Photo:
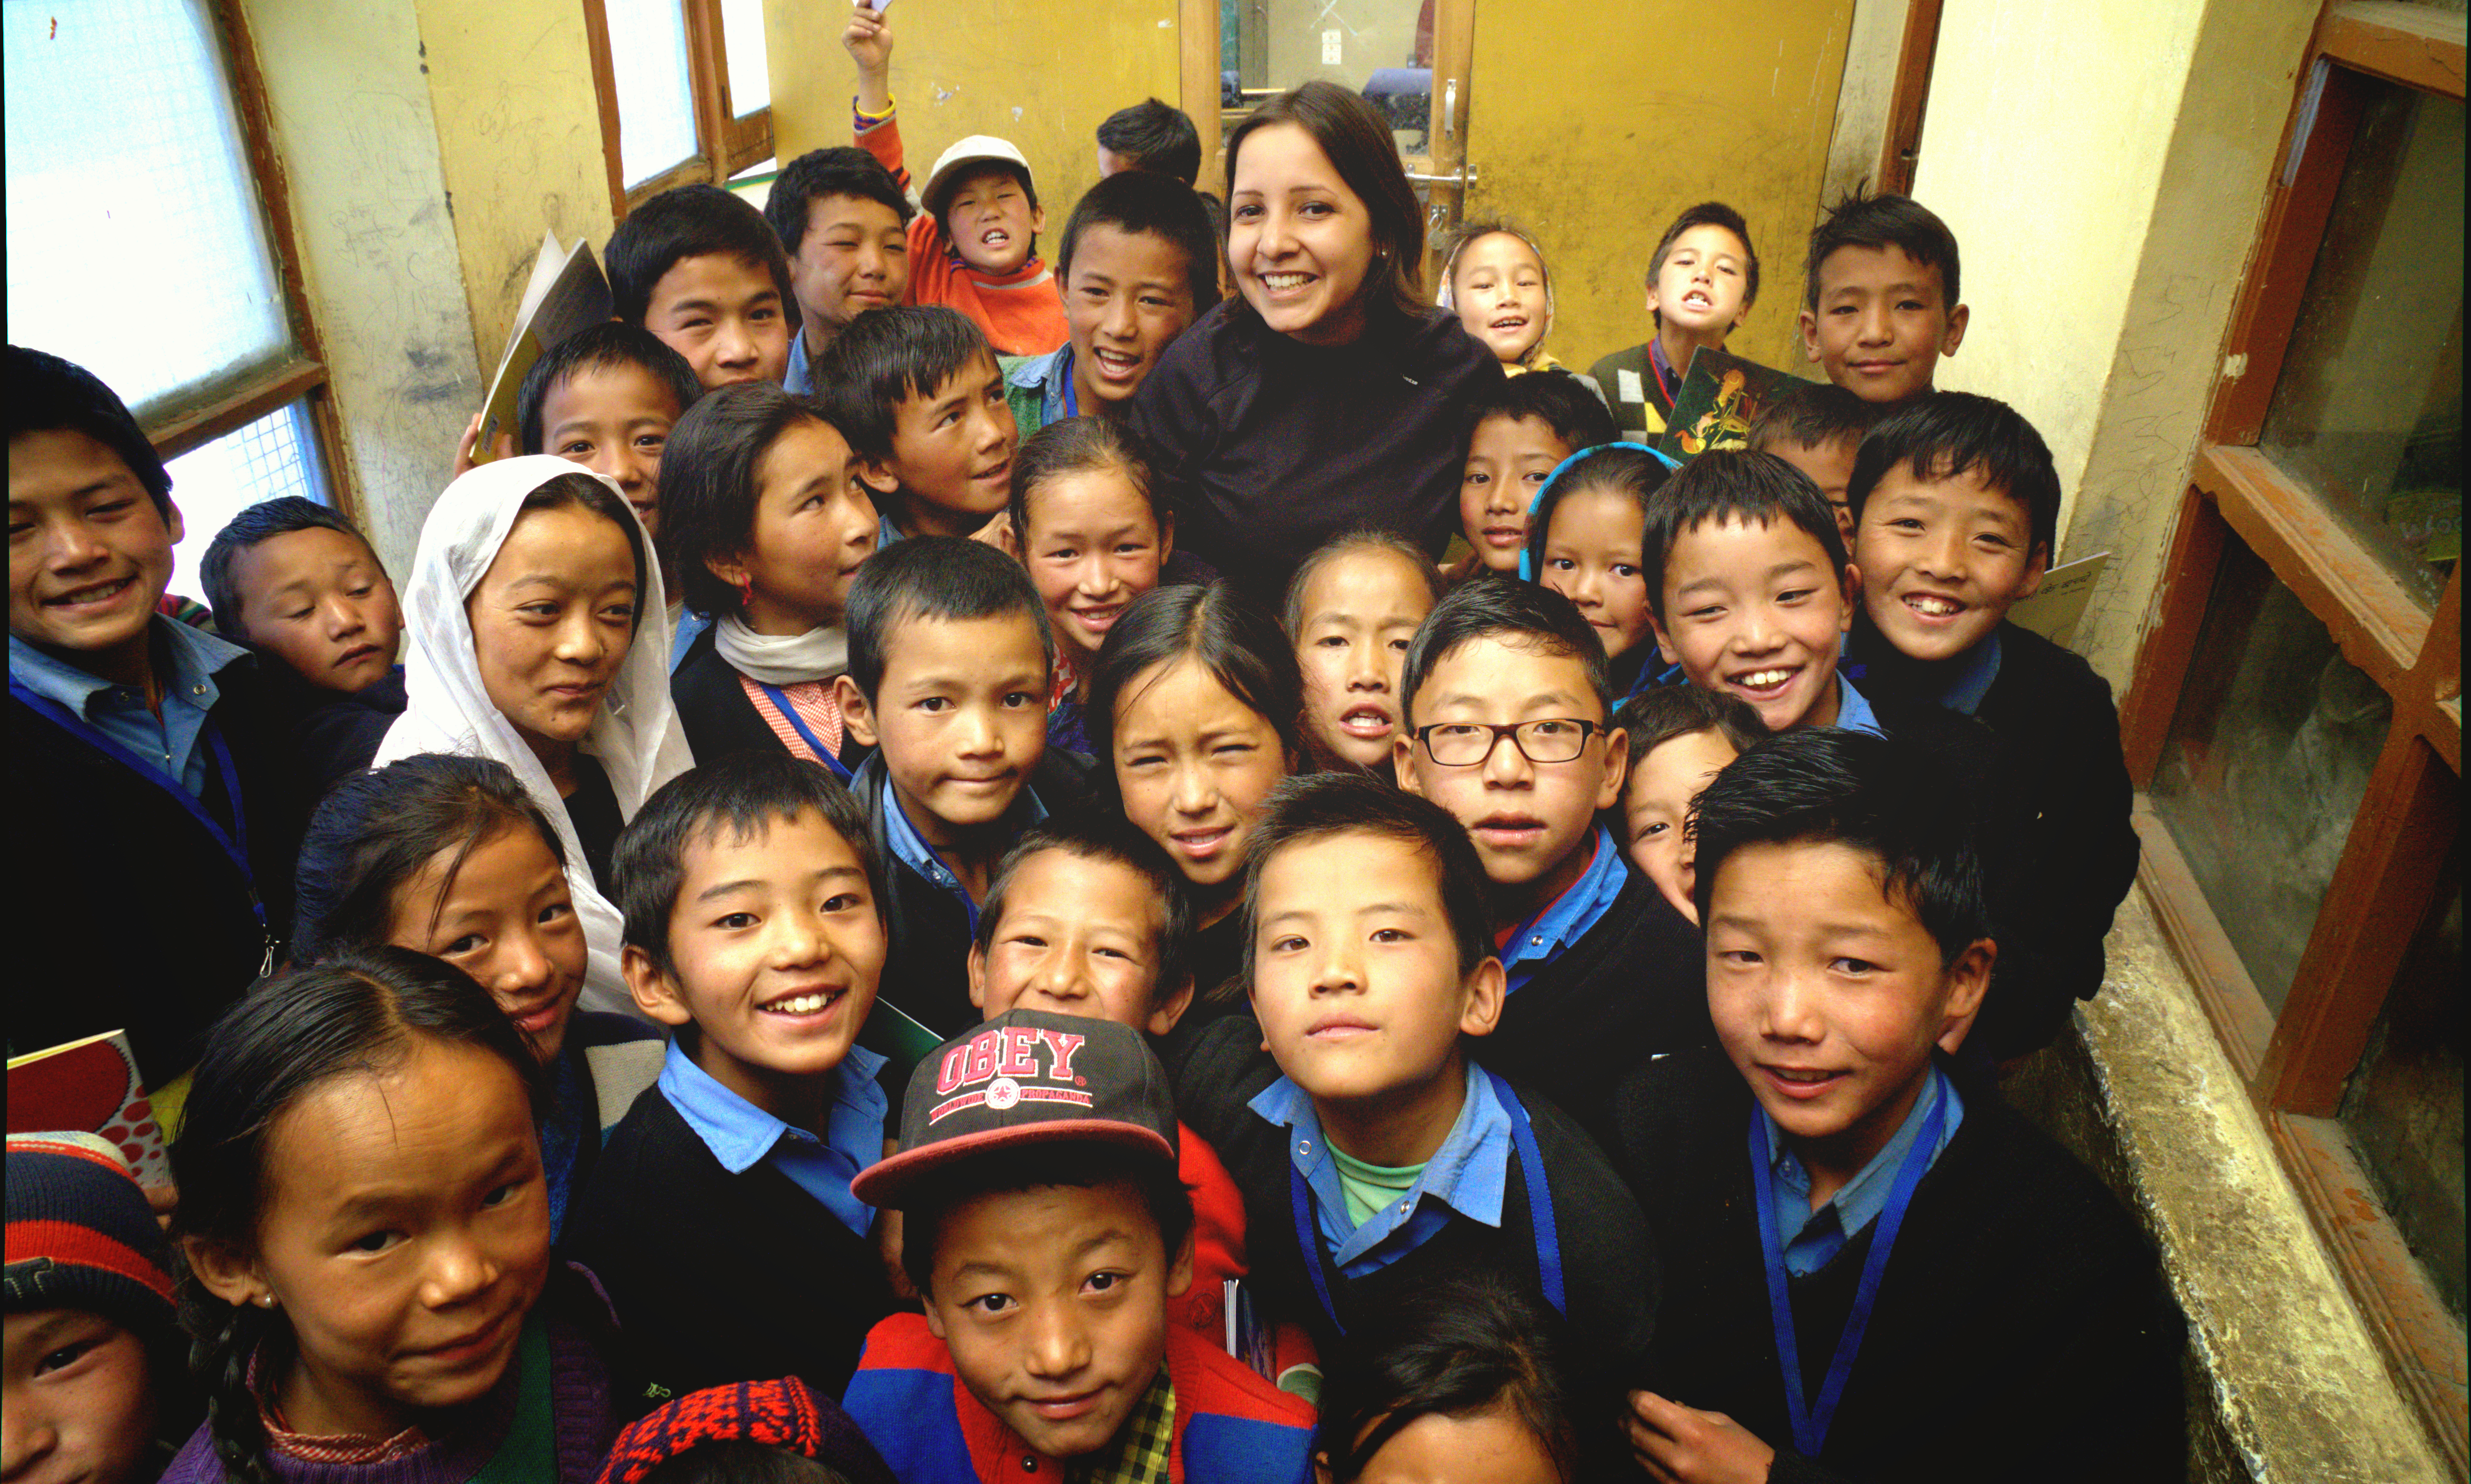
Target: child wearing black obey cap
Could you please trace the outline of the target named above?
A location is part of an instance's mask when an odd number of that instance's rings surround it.
[[[1167,1323],[1167,1302],[1189,1283],[1191,1207],[1177,1173],[1178,1119],[1164,1072],[1137,1031],[1115,1023],[1017,1009],[946,1044],[914,1070],[904,1109],[900,1153],[859,1174],[852,1189],[862,1202],[906,1213],[904,1265],[922,1295],[924,1315],[897,1314],[874,1327],[843,1404],[905,1484],[1061,1478],[1069,1468],[1093,1477],[1292,1481],[1308,1479],[1312,1412],[1188,1329]]]

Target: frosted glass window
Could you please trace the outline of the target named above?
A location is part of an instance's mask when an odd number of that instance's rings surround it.
[[[629,190],[697,153],[684,12],[680,0],[604,0],[619,110],[622,174]]]
[[[720,0],[731,109],[737,118],[746,118],[769,106],[768,61],[764,26],[763,0]]]
[[[6,192],[9,339],[82,364],[136,409],[279,356],[291,342],[271,244],[246,155],[220,44],[203,0],[94,0],[84,5],[7,0],[0,4],[0,60],[5,62]]]
[[[2246,544],[2228,535],[2197,643],[2196,655],[2150,795],[2269,1009],[2278,1016],[2285,1003],[2392,720],[2392,702],[2375,681],[2344,659],[2325,626]]]
[[[198,566],[216,533],[244,507],[281,496],[300,496],[321,504],[332,504],[317,456],[313,428],[303,403],[294,402],[169,461],[174,502],[183,517],[185,535],[176,548],[172,592],[203,600]]]
[[[2463,102],[2374,82],[2365,104],[2258,443],[2277,463],[2326,495],[2325,507],[2351,529],[2423,604],[2433,610],[2461,548],[2462,326],[2465,114]]]

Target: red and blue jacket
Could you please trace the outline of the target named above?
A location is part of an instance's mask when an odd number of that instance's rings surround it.
[[[1022,1439],[966,1389],[954,1371],[949,1351],[916,1313],[899,1313],[879,1322],[871,1331],[843,1404],[903,1484],[1052,1484]],[[1167,1325],[1165,1362],[1176,1398],[1169,1478],[1198,1484],[1305,1484],[1312,1478],[1310,1452],[1315,1413],[1307,1403],[1278,1389],[1191,1330]]]

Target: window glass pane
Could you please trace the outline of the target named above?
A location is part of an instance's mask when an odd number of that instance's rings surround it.
[[[203,588],[198,577],[199,564],[216,533],[242,508],[268,499],[294,495],[331,505],[316,451],[313,426],[304,402],[295,402],[169,461],[174,501],[183,519],[185,536],[176,550],[176,567],[171,591],[203,600]]]
[[[2459,843],[2442,872],[2435,905],[2406,955],[2341,1109],[2341,1119],[2388,1210],[2459,1321],[2465,1307],[2465,1242],[2462,909]]]
[[[229,371],[272,358],[289,344],[290,333],[261,207],[245,153],[218,39],[202,0],[121,0],[72,5],[8,0],[0,8],[7,84],[5,89],[8,313],[10,340],[78,361],[138,409]]]
[[[1433,0],[1227,0],[1222,7],[1222,54],[1232,35],[1237,98],[1230,106],[1246,107],[1314,78],[1326,80],[1361,91],[1390,121],[1402,153],[1423,154],[1428,151],[1434,16]]]
[[[2464,173],[2464,104],[2383,82],[2357,80],[2367,99],[2259,442],[2280,464],[2325,493],[2333,509],[2431,607],[2459,552]]]
[[[673,167],[697,153],[684,13],[680,0],[604,0],[619,108],[622,174],[629,189]]]
[[[2342,658],[2326,629],[2237,537],[2226,537],[2224,556],[2151,797],[2271,1011],[2279,1015],[2388,730],[2391,702],[2372,679]]]
[[[769,106],[768,63],[764,26],[764,0],[720,0],[731,109],[735,117],[744,118]]]

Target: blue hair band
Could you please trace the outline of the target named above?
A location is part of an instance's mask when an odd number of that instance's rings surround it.
[[[1526,513],[1531,541],[1522,546],[1518,574],[1521,580],[1538,581],[1537,574],[1532,570],[1531,547],[1537,511],[1547,494],[1574,464],[1598,453],[1617,449],[1644,452],[1663,463],[1669,471],[1679,471],[1680,461],[1659,450],[1639,442],[1624,440],[1595,445],[1575,452],[1558,463],[1531,500]]]

